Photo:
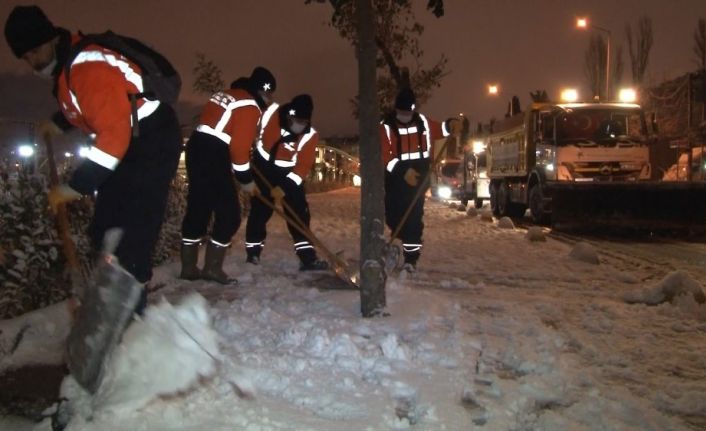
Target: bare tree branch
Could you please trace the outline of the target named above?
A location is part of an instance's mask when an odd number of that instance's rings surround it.
[[[642,17],[638,22],[636,34],[633,39],[632,26],[627,22],[625,29],[631,63],[632,79],[634,85],[642,85],[649,60],[649,56],[653,43],[652,20],[648,17]]]
[[[694,33],[694,45],[693,49],[695,56],[695,60],[697,65],[700,70],[706,70],[706,19],[700,18],[697,23],[697,27]]]

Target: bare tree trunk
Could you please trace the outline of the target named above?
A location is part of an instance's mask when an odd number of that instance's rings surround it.
[[[360,288],[361,310],[363,317],[381,316],[386,305],[385,288],[386,277],[382,257],[382,250],[385,243],[384,238],[384,182],[381,153],[378,130],[379,115],[376,96],[376,47],[375,36],[376,32],[372,0],[356,0],[356,20],[358,28],[359,104],[360,157],[362,182],[361,191]]]

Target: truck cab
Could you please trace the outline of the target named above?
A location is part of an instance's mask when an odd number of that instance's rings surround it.
[[[638,104],[569,104],[557,105],[551,109],[533,111],[536,165],[545,172],[548,180],[557,181],[630,181],[645,180],[651,178],[645,119]]]

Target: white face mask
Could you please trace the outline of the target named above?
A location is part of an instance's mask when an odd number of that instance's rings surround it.
[[[300,134],[306,129],[307,125],[306,123],[302,123],[296,122],[293,121],[291,125],[290,130],[293,134]]]
[[[407,113],[403,114],[398,112],[396,115],[396,119],[401,123],[405,124],[410,122],[412,120],[413,114],[414,113],[405,114]]]
[[[52,61],[40,70],[33,70],[33,73],[37,76],[44,78],[50,78],[52,77],[52,73],[57,64],[57,61],[55,56]]]

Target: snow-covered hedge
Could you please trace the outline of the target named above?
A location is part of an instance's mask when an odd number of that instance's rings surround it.
[[[2,291],[0,298],[0,317],[6,318],[15,316],[24,312],[50,304],[66,297],[70,289],[70,281],[65,271],[65,260],[61,251],[61,244],[54,224],[54,220],[49,212],[46,196],[46,185],[44,177],[21,172],[18,176],[2,180],[1,186],[0,211],[2,215],[0,222],[0,284]]]
[[[55,217],[49,209],[47,199],[48,184],[45,175],[22,172],[0,180],[0,277],[0,319],[9,318],[60,301],[71,293],[71,284],[61,242],[56,228]],[[179,245],[180,230],[185,204],[185,185],[181,177],[177,176],[171,186],[162,232],[154,253],[154,263],[158,264],[171,258]],[[87,232],[93,210],[91,200],[83,200],[69,204],[68,211],[72,237],[78,251],[82,274],[87,277],[91,268],[91,247]]]
[[[181,225],[183,218],[186,205],[187,186],[185,181],[181,175],[176,175],[171,185],[168,198],[164,221],[162,226],[161,233],[153,254],[154,265],[160,264],[172,258],[178,250],[181,240]]]

